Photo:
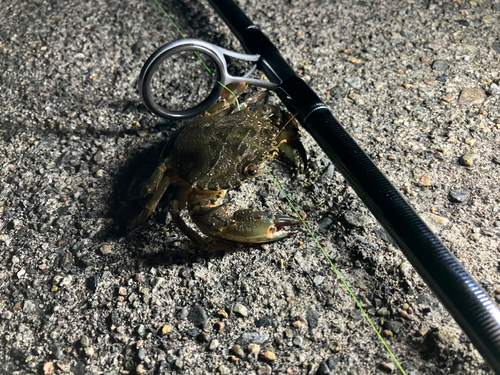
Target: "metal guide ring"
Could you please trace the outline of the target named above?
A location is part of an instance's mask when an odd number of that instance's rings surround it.
[[[160,117],[172,119],[191,118],[201,114],[211,107],[219,98],[225,86],[233,83],[242,82],[272,90],[276,88],[275,84],[270,82],[251,78],[248,77],[255,68],[255,66],[242,77],[236,77],[229,74],[227,70],[226,55],[239,59],[257,63],[260,57],[259,55],[248,55],[230,51],[207,42],[196,39],[182,39],[167,44],[161,47],[150,56],[144,65],[139,76],[138,86],[141,99],[147,108]],[[212,59],[217,68],[215,75],[216,84],[209,95],[201,102],[194,107],[178,111],[169,109],[162,106],[155,102],[151,88],[151,81],[154,74],[162,63],[168,58],[183,51],[191,51],[205,54]]]

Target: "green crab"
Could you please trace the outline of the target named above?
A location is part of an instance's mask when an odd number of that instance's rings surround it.
[[[285,227],[299,224],[300,220],[293,217],[274,215],[269,212],[252,209],[243,209],[236,211],[231,217],[228,213],[229,204],[222,204],[227,189],[238,187],[246,180],[257,177],[263,170],[262,164],[276,155],[280,149],[295,163],[298,170],[301,165],[305,170],[306,160],[305,150],[299,140],[298,124],[289,113],[280,111],[278,107],[267,104],[248,106],[257,102],[264,98],[262,94],[250,97],[241,104],[241,110],[224,116],[217,116],[226,112],[235,100],[235,96],[225,90],[222,96],[222,100],[206,112],[203,117],[194,120],[179,129],[170,139],[163,152],[165,156],[141,190],[140,197],[151,197],[142,211],[127,227],[128,231],[132,231],[142,224],[155,210],[162,197],[170,186],[174,186],[176,190],[171,206],[171,213],[175,222],[182,232],[202,249],[210,248],[208,240],[189,227],[179,213],[187,205],[190,217],[202,233],[210,238],[249,243],[261,243],[279,240],[296,232],[285,230]],[[245,90],[246,85],[239,84],[231,90],[238,95]]]

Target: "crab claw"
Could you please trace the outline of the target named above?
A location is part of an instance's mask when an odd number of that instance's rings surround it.
[[[233,241],[251,243],[262,243],[276,241],[292,235],[297,231],[287,231],[285,227],[299,224],[301,219],[281,215],[275,216],[268,212],[249,209],[244,209],[235,212],[226,224],[217,228],[212,227],[209,229],[207,225],[203,225],[201,218],[193,218],[202,231],[207,235]]]
[[[288,231],[284,230],[285,227],[290,226],[297,225],[301,223],[300,219],[283,215],[279,215],[274,217],[274,222],[269,231],[272,232],[272,241],[281,239],[292,235],[298,232],[296,231]]]

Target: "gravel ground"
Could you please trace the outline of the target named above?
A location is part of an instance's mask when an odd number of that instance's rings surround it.
[[[136,85],[141,66],[156,47],[180,37],[153,1],[8,1],[0,6],[0,102],[0,258],[0,372],[7,374],[150,374],[173,373],[268,374],[363,374],[400,372],[304,228],[284,241],[266,245],[234,246],[234,250],[201,255],[172,222],[167,199],[143,228],[126,236],[122,226],[135,215],[137,204],[126,200],[128,186],[142,165],[154,167],[164,142],[180,124],[155,118],[140,103]],[[246,0],[238,3],[280,49],[295,70],[316,90],[351,134],[493,299],[500,300],[500,148],[500,3],[489,1],[352,1]],[[311,227],[408,374],[485,374],[491,372],[462,332],[307,133],[303,138],[310,160],[308,173],[296,179],[284,158],[268,163]],[[163,1],[163,5],[185,34],[241,52],[239,44],[205,1]],[[268,207],[279,214],[293,212],[269,177],[263,176],[228,194],[234,206]]]

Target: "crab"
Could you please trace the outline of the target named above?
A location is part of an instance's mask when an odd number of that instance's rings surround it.
[[[143,224],[154,211],[168,188],[173,185],[176,189],[171,204],[171,212],[173,220],[184,234],[202,249],[209,249],[210,239],[219,239],[245,243],[263,243],[279,240],[296,233],[285,228],[300,224],[300,219],[288,216],[276,215],[268,211],[259,211],[255,209],[240,209],[230,216],[227,211],[230,205],[223,202],[227,189],[235,188],[242,184],[245,180],[255,178],[263,172],[263,163],[272,158],[281,150],[294,162],[297,169],[305,169],[307,159],[304,148],[298,139],[300,134],[296,120],[289,114],[272,105],[267,104],[269,94],[265,92],[251,97],[243,102],[239,111],[223,116],[232,105],[238,95],[244,91],[246,84],[239,84],[230,91],[225,90],[221,96],[222,100],[206,112],[203,116],[188,123],[175,132],[165,147],[160,162],[149,179],[141,188],[140,197],[149,199],[142,211],[127,227],[129,233]],[[186,205],[191,219],[197,227],[208,239],[189,227],[181,217],[181,211]],[[265,99],[265,104],[255,104]]]

